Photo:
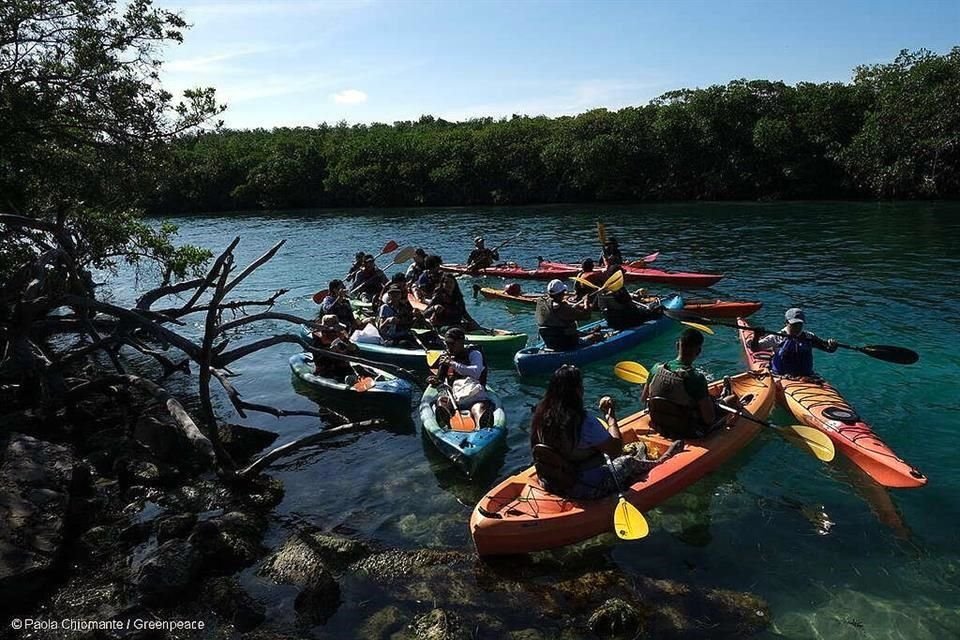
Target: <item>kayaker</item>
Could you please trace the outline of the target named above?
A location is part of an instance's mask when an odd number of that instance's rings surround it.
[[[424,302],[428,302],[433,295],[443,273],[439,270],[442,263],[440,256],[430,255],[424,260],[424,270],[417,280],[413,290],[417,298]]]
[[[607,321],[608,326],[613,329],[625,329],[638,326],[660,315],[659,302],[654,302],[648,305],[634,300],[626,288],[623,287],[614,292],[605,292],[600,295],[599,305]]]
[[[440,285],[432,299],[431,303],[423,313],[424,317],[429,321],[432,326],[438,329],[457,326],[467,330],[472,330],[479,327],[478,323],[471,317],[467,310],[464,298],[460,290],[455,277],[449,274],[445,274],[441,277]]]
[[[579,346],[579,341],[582,337],[589,343],[598,342],[603,335],[596,332],[584,336],[580,336],[577,324],[579,320],[589,319],[591,314],[589,302],[586,298],[575,304],[571,304],[566,301],[567,286],[560,279],[553,279],[548,283],[546,295],[537,301],[535,316],[541,338],[547,347],[556,351],[563,351],[575,349]]]
[[[583,382],[580,370],[574,365],[563,365],[553,373],[544,397],[535,408],[531,428],[531,444],[533,461],[541,484],[550,492],[574,499],[599,499],[617,491],[617,480],[622,485],[626,485],[682,449],[683,441],[673,442],[663,454],[652,460],[646,456],[646,447],[633,446],[631,451],[624,453],[624,446],[616,414],[616,402],[608,396],[601,398],[599,405],[605,416],[606,426],[585,410]],[[613,476],[603,454],[611,458],[617,478]]]
[[[595,270],[595,264],[593,260],[589,258],[583,261],[581,265],[581,270],[578,277],[594,284],[599,287],[604,283],[604,272]],[[574,300],[579,301],[590,294],[597,291],[597,288],[590,287],[580,282],[575,282],[574,291]],[[599,308],[596,300],[592,299],[591,307],[595,310]]]
[[[812,333],[804,330],[805,314],[801,308],[790,308],[785,313],[786,326],[779,333],[767,334],[755,328],[750,347],[753,351],[766,349],[775,350],[770,362],[772,372],[778,374],[799,377],[815,377],[812,348],[816,348],[831,353],[836,352],[838,343],[833,339],[824,340]]]
[[[396,346],[405,343],[413,342],[411,331],[415,323],[417,314],[410,304],[402,287],[394,284],[389,287],[385,293],[386,299],[380,307],[377,313],[377,327],[385,344]]]
[[[340,323],[337,316],[333,314],[327,314],[322,317],[319,327],[312,333],[314,347],[322,351],[331,351],[347,354],[359,352],[358,347],[350,341],[347,335],[347,326]],[[313,357],[316,375],[321,377],[345,380],[354,374],[353,368],[348,361],[336,358],[324,357],[320,354],[314,352]]]
[[[364,265],[362,270],[355,278],[355,284],[351,292],[360,299],[366,302],[372,302],[381,294],[383,287],[389,280],[382,270],[377,267],[374,261],[374,256],[367,254],[364,259]]]
[[[615,260],[617,265],[621,265],[623,262],[623,258],[619,247],[618,242],[615,238],[611,237],[603,244],[602,254],[599,260],[599,265],[606,267],[610,265],[612,260]]]
[[[652,426],[665,437],[676,438],[699,438],[725,423],[730,415],[717,407],[715,399],[709,394],[707,379],[692,365],[701,352],[704,340],[703,335],[695,329],[690,328],[685,330],[677,341],[677,358],[668,362],[655,364],[651,369],[649,379],[642,392],[641,399],[648,404]],[[720,402],[734,408],[739,408],[739,400],[736,395],[731,393],[726,383]]]
[[[444,335],[445,352],[436,363],[438,373],[428,381],[433,387],[440,383],[449,384],[452,396],[456,403],[456,410],[468,409],[477,425],[483,427],[488,427],[493,425],[494,404],[488,399],[485,389],[488,371],[483,353],[478,347],[466,344],[466,333],[460,328],[455,327],[447,330]],[[440,394],[437,400],[436,412],[438,420],[441,424],[448,424],[455,410],[448,394]]]
[[[329,282],[328,290],[328,294],[322,301],[320,305],[320,310],[323,315],[333,314],[349,329],[355,329],[359,328],[359,324],[354,314],[347,295],[347,290],[343,281],[335,279]]]
[[[348,272],[345,278],[346,282],[355,283],[357,277],[364,267],[364,261],[367,255],[365,251],[360,251],[355,254],[355,259]]]
[[[499,253],[496,249],[492,250],[485,247],[485,243],[483,237],[477,236],[474,240],[475,248],[469,255],[467,261],[467,267],[470,271],[475,272],[493,265],[500,259]]]
[[[406,271],[405,278],[409,286],[411,286],[416,283],[418,279],[425,269],[425,262],[427,255],[424,249],[418,247],[415,251],[413,261]]]

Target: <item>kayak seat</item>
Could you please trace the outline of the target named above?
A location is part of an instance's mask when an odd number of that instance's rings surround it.
[[[683,405],[664,397],[656,396],[648,399],[647,404],[649,412],[651,426],[662,436],[673,439],[701,437],[701,425],[696,424],[691,407]]]
[[[569,335],[564,327],[538,327],[539,334],[546,347],[554,351],[569,351],[579,348],[579,335]]]
[[[576,483],[578,476],[577,468],[553,448],[548,445],[541,443],[533,446],[532,456],[537,473],[541,483],[545,489],[551,492],[561,494],[572,489]]]

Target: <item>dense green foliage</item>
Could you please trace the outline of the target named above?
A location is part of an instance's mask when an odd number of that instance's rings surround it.
[[[167,278],[203,261],[208,254],[194,248],[177,248],[172,244],[173,228],[154,229],[141,223],[138,213],[146,194],[156,193],[159,178],[171,170],[170,139],[203,125],[220,112],[212,89],[188,91],[179,103],[159,85],[157,50],[166,42],[180,42],[185,23],[178,15],[152,7],[151,0],[129,0],[118,7],[116,0],[7,0],[0,4],[0,211],[55,224],[73,235],[79,266],[109,267],[117,258],[133,262],[147,257],[162,263]],[[0,275],[18,267],[31,256],[25,246],[10,233],[0,236]]]
[[[178,141],[177,163],[153,208],[162,211],[207,211],[338,206],[462,205],[631,200],[889,198],[956,198],[960,191],[960,47],[944,55],[904,52],[892,63],[857,68],[853,83],[801,83],[793,87],[780,82],[737,80],[723,86],[669,92],[648,105],[611,112],[600,108],[574,117],[515,117],[505,120],[480,119],[455,124],[424,115],[418,122],[306,128],[220,132]]]

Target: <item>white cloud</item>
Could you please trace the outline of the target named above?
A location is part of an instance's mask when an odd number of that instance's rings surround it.
[[[368,97],[365,92],[355,89],[347,89],[331,95],[334,102],[338,104],[345,104],[349,105],[366,103]]]

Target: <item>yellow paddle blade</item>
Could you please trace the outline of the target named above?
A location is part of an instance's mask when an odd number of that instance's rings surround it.
[[[579,283],[594,289],[600,289],[597,285],[584,278],[578,276],[573,278],[573,280]]]
[[[681,321],[681,324],[685,325],[692,328],[696,329],[706,334],[712,335],[716,334],[709,326],[697,323],[691,322]]]
[[[444,352],[440,350],[428,350],[426,353],[426,360],[428,367],[433,367],[443,354]]]
[[[820,460],[826,462],[832,461],[835,456],[835,446],[829,437],[824,433],[814,428],[802,425],[788,425],[778,429],[779,433],[792,444],[809,452]]]
[[[601,245],[606,244],[607,238],[606,232],[605,225],[599,221],[597,221],[597,230],[598,240],[600,241]]]
[[[624,274],[622,270],[618,270],[605,281],[601,289],[605,289],[611,292],[616,292],[624,286]]]
[[[649,372],[642,364],[631,361],[621,361],[615,365],[614,372],[616,376],[628,382],[636,384],[645,384],[649,376]]]
[[[614,528],[618,537],[625,540],[634,540],[646,537],[649,532],[649,526],[644,516],[631,504],[621,495],[614,511]]]

